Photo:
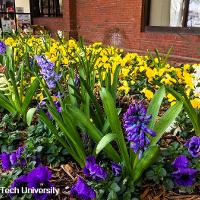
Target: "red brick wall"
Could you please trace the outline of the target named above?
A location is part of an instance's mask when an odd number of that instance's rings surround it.
[[[43,19],[33,19],[34,23],[47,25],[51,30],[62,29],[74,32],[77,26],[77,29],[79,36],[83,36],[87,42],[102,41],[107,44],[115,44],[128,50],[134,50],[143,53],[148,49],[153,50],[157,47],[160,52],[166,53],[169,48],[173,47],[172,57],[175,59],[183,59],[190,60],[191,57],[195,61],[200,61],[200,44],[200,35],[184,34],[179,33],[168,34],[170,33],[148,32],[141,32],[142,4],[143,0],[72,0],[63,0],[64,4],[64,16],[63,20],[57,21],[52,18],[47,21]],[[76,11],[74,11],[74,3],[76,3]],[[72,8],[69,6],[73,3]],[[73,11],[68,11],[73,8]]]
[[[71,0],[63,0],[63,16],[61,17],[43,17],[33,18],[33,24],[35,24],[47,27],[51,32],[54,35],[57,31],[58,30],[62,30],[68,34],[70,30],[70,22],[69,1]]]
[[[77,17],[78,33],[84,37],[88,41],[102,41],[107,43],[111,43],[111,38],[114,33],[120,34],[122,38],[121,39],[120,46],[131,50],[136,50],[143,53],[147,49],[153,50],[157,47],[163,53],[167,52],[170,47],[173,47],[173,51],[172,53],[178,60],[181,57],[185,57],[200,58],[200,43],[200,35],[176,34],[163,33],[155,32],[141,32],[142,2],[142,0],[88,0],[77,0]],[[188,58],[185,59],[189,60]]]

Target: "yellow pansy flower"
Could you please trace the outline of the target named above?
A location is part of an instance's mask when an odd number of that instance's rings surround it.
[[[129,86],[127,81],[122,81],[122,87],[121,85],[118,89],[119,92],[125,92],[123,93],[128,94],[131,88]]]
[[[151,100],[153,96],[153,92],[152,91],[147,89],[148,88],[144,88],[142,91],[143,94],[144,92],[145,97],[149,100]]]
[[[191,100],[191,103],[194,108],[196,108],[200,109],[200,99],[198,98],[194,98],[196,99]]]

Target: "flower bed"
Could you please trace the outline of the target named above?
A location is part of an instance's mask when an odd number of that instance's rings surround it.
[[[199,195],[200,117],[200,91],[199,78],[200,64],[184,64],[177,66],[172,66],[167,63],[170,51],[166,57],[161,57],[156,49],[156,56],[148,52],[147,56],[141,56],[135,53],[127,53],[120,49],[98,43],[85,46],[82,41],[66,40],[61,34],[56,41],[45,34],[38,37],[19,34],[11,37],[3,38],[0,44],[0,56],[1,70],[0,77],[1,141],[1,175],[0,186],[6,188],[0,192],[1,198],[30,198],[37,199],[58,198],[65,199],[71,197],[79,199],[146,199],[152,194],[150,184],[154,187],[161,185],[164,190],[183,195]]]

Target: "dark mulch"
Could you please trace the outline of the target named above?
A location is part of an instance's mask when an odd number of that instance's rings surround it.
[[[76,182],[77,178],[78,175],[82,175],[81,169],[73,162],[69,162],[68,164],[62,165],[58,168],[50,168],[52,171],[53,175],[52,179],[52,183],[54,184],[56,189],[60,189],[59,195],[54,195],[50,198],[48,199],[53,200],[72,200],[74,199],[70,197],[70,189],[72,185]]]
[[[76,182],[78,174],[84,177],[84,176],[81,171],[81,170],[75,163],[71,162],[69,162],[69,163],[65,165],[61,165],[61,167],[59,168],[49,168],[52,170],[53,174],[52,182],[54,183],[56,188],[60,188],[60,192],[57,196],[55,195],[50,197],[49,200],[74,200],[76,199],[70,197],[70,189],[72,185]],[[175,192],[166,190],[164,187],[160,185],[154,186],[148,184],[144,184],[146,185],[142,186],[141,191],[140,200],[200,200],[200,195],[190,194],[192,195],[184,194],[179,194]]]
[[[179,194],[171,191],[167,191],[163,186],[151,186],[147,184],[148,185],[143,186],[142,188],[143,192],[141,193],[140,198],[142,200],[200,200],[200,195],[196,195],[190,194],[192,195],[184,194]]]

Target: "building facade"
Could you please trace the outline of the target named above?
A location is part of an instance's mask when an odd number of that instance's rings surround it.
[[[30,0],[30,7],[32,19],[32,23],[45,26],[54,34],[58,30],[62,30],[71,37],[83,36],[86,42],[90,43],[96,41],[101,41],[107,44],[111,44],[125,49],[129,51],[135,51],[141,53],[145,53],[148,48],[153,51],[156,47],[162,53],[166,53],[170,47],[174,48],[171,54],[171,59],[182,61],[200,62],[200,0]]]

